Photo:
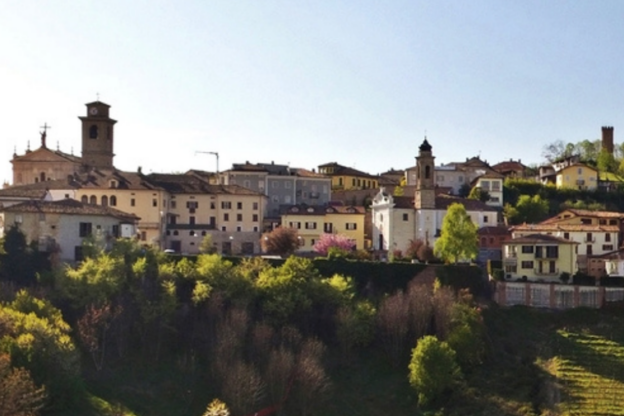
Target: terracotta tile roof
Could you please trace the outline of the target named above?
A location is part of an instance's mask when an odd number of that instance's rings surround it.
[[[330,163],[319,165],[319,169],[326,167],[334,167],[334,173],[328,173],[327,176],[333,176],[344,175],[364,177],[374,179],[378,179],[378,177],[365,172],[341,165],[335,162],[330,162]]]
[[[616,225],[595,225],[573,224],[542,223],[538,224],[529,224],[519,225],[511,227],[511,231],[519,231],[524,232],[529,231],[542,232],[540,231],[551,232],[555,231],[572,232],[619,232],[620,228]]]
[[[25,213],[44,213],[55,214],[84,215],[110,216],[125,221],[138,221],[140,218],[133,214],[126,213],[116,209],[99,205],[85,204],[72,199],[65,199],[57,201],[44,201],[36,200],[28,201],[0,209],[0,212]]]
[[[508,161],[503,161],[491,166],[491,168],[500,173],[512,172],[523,171],[527,168],[519,161],[510,160]]]
[[[624,219],[624,213],[615,212],[611,211],[595,211],[583,209],[566,209],[560,213],[556,216],[545,220],[540,223],[542,224],[557,223],[557,222],[577,217],[585,217],[609,219]],[[574,217],[562,218],[563,215],[568,212],[575,215]]]
[[[66,180],[54,180],[52,181],[47,181],[24,185],[13,186],[6,188],[0,190],[0,197],[19,197],[35,199],[40,199],[44,197],[48,190],[52,190],[75,189],[79,187],[73,182],[71,183]]]
[[[504,245],[515,244],[531,244],[550,243],[573,244],[578,244],[580,243],[546,234],[532,234],[525,236],[515,238],[504,243]]]
[[[395,208],[397,208],[410,209],[408,208],[414,209],[414,197],[412,196],[393,196],[394,204],[395,204]]]
[[[493,207],[489,206],[485,203],[481,201],[473,199],[463,198],[455,196],[442,194],[437,194],[435,200],[435,209],[448,209],[451,204],[455,203],[459,203],[463,205],[467,211],[497,211],[497,209]]]
[[[290,168],[291,172],[295,175],[299,177],[318,178],[328,178],[327,176],[314,171],[312,171],[302,168]]]
[[[163,189],[172,194],[225,194],[234,195],[263,196],[264,194],[248,189],[238,185],[213,185],[202,179],[196,176],[181,174],[160,174],[152,173],[145,177],[148,182],[159,188]]]

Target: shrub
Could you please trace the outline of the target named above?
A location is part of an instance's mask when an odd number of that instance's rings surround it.
[[[443,393],[451,388],[461,377],[461,373],[459,367],[456,362],[455,353],[451,347],[445,342],[439,341],[435,336],[425,336],[418,341],[417,346],[413,349],[411,360],[409,364],[409,383],[418,393],[419,404],[428,405],[433,403],[440,398]]]

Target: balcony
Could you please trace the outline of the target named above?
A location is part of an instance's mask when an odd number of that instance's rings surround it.
[[[594,243],[596,242],[596,238],[595,237],[591,238],[587,238],[587,237],[582,240],[586,243]]]

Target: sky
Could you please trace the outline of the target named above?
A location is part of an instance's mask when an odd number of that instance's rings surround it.
[[[624,141],[624,136],[624,73],[624,2],[617,0],[481,0],[461,1],[389,0],[385,1],[161,0],[53,1],[5,0],[0,15],[0,183],[12,180],[10,161],[15,150],[19,154],[39,147],[41,126],[49,124],[48,147],[81,154],[81,117],[86,115],[85,104],[99,99],[111,106],[110,116],[118,121],[115,127],[115,166],[120,170],[151,172],[183,172],[189,169],[216,170],[216,157],[202,152],[219,152],[219,170],[231,169],[232,163],[277,163],[310,169],[332,161],[374,174],[414,166],[419,146],[426,134],[439,165],[478,155],[492,164],[513,158],[527,164],[541,162],[544,146],[557,140],[569,142],[600,139],[602,125],[615,126],[615,143]]]

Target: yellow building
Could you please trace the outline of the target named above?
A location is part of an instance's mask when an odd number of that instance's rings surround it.
[[[282,226],[297,229],[299,237],[301,238],[301,245],[298,251],[303,252],[312,252],[314,245],[324,233],[342,234],[354,242],[356,249],[366,249],[364,228],[365,224],[365,208],[360,206],[314,206],[296,205],[282,208]]]
[[[569,273],[571,277],[577,270],[577,265],[576,242],[545,234],[532,234],[512,239],[503,244],[503,263],[506,280],[516,280],[520,279],[529,281],[560,282],[561,273]]]
[[[582,190],[595,190],[598,186],[598,171],[590,166],[580,163],[576,163],[563,168],[556,173],[556,188],[570,188]]]
[[[332,190],[349,190],[372,189],[377,189],[379,185],[379,177],[351,168],[343,166],[335,162],[333,162],[318,166],[320,174],[330,177],[332,182]]]
[[[76,193],[76,198],[82,202],[94,205],[110,206],[122,211],[133,214],[141,218],[138,227],[139,232],[138,236],[141,242],[162,247],[162,234],[165,221],[165,215],[168,209],[169,194],[163,188],[149,182],[141,172],[126,172],[115,170],[92,170],[87,173],[73,176],[72,181],[77,186]]]

